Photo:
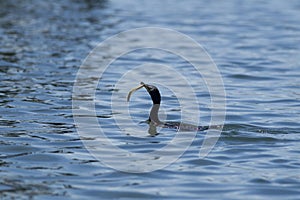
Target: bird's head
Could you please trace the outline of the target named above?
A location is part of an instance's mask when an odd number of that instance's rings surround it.
[[[146,84],[142,82],[141,81],[140,86],[137,87],[132,89],[128,94],[127,99],[128,102],[130,99],[131,94],[136,91],[144,87],[147,91],[151,97],[153,104],[160,104],[161,100],[161,96],[159,91],[158,88],[152,85]]]

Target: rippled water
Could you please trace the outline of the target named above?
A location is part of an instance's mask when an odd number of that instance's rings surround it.
[[[185,199],[189,198],[218,199],[298,199],[300,194],[300,130],[300,84],[299,80],[300,74],[300,5],[298,1],[241,1],[210,2],[188,1],[114,1],[65,1],[61,2],[31,1],[1,1],[0,12],[0,168],[0,199],[54,199],[58,198],[73,199],[109,199],[156,198]],[[76,74],[83,60],[99,42],[121,31],[144,26],[157,26],[171,28],[188,35],[204,46],[218,66],[223,78],[227,96],[227,111],[224,129],[218,142],[211,153],[205,159],[199,159],[198,154],[203,135],[198,134],[193,143],[180,159],[168,167],[151,173],[139,174],[123,173],[107,167],[90,155],[84,146],[76,130],[72,113],[72,89]],[[149,137],[145,129],[145,137],[137,138],[126,135],[120,135],[114,124],[112,117],[119,114],[110,111],[106,102],[113,92],[117,92],[114,84],[119,74],[125,73],[130,65],[149,60],[148,53],[140,52],[140,57],[129,57],[114,63],[119,72],[107,74],[107,80],[99,88],[96,100],[97,115],[111,133],[110,138],[124,149],[135,151],[152,151],[168,143],[176,133],[171,130],[161,130],[157,137]],[[130,106],[134,120],[137,124],[148,117],[149,98],[139,92]],[[179,105],[172,92],[162,87],[164,111],[170,120],[178,119]],[[209,122],[209,101],[207,91],[203,88],[203,93],[198,94],[202,101],[199,107],[203,113],[201,124]],[[178,66],[183,64],[162,54],[160,59]],[[145,128],[146,124],[140,124],[141,128]]]

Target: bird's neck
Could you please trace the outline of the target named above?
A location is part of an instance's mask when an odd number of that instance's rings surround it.
[[[163,123],[159,120],[158,113],[160,106],[160,104],[153,104],[152,108],[151,109],[149,119],[150,121],[156,123],[154,124],[159,124]]]

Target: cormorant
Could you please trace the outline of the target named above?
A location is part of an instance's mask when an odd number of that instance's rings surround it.
[[[171,128],[176,129],[182,131],[200,131],[207,130],[209,126],[195,126],[195,125],[178,122],[163,122],[159,120],[158,113],[160,106],[161,100],[161,96],[159,91],[157,87],[141,82],[139,87],[134,88],[129,92],[127,97],[127,101],[129,101],[132,94],[134,92],[144,87],[147,91],[151,97],[153,103],[152,107],[150,111],[149,118],[147,121],[150,125],[159,126],[165,128]]]

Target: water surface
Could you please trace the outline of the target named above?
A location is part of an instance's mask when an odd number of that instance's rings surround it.
[[[0,199],[54,199],[58,198],[73,199],[109,199],[155,198],[185,199],[189,198],[222,199],[298,199],[300,194],[299,123],[300,109],[300,64],[299,60],[300,54],[300,5],[298,1],[259,1],[243,2],[237,1],[215,2],[184,1],[180,2],[166,1],[124,1],[114,0],[95,3],[88,1],[66,1],[62,2],[26,1],[2,1],[0,9],[0,106]],[[203,134],[198,134],[193,143],[181,158],[171,165],[161,170],[144,174],[130,174],[117,171],[106,166],[91,156],[84,146],[75,128],[72,113],[72,88],[76,74],[83,60],[94,47],[101,41],[112,35],[128,29],[145,26],[157,26],[171,28],[188,35],[204,46],[216,63],[222,75],[227,95],[227,112],[225,125],[221,137],[211,153],[204,160],[198,157],[199,146],[203,140]],[[122,148],[139,152],[152,151],[165,145],[177,134],[171,130],[162,130],[157,137],[149,137],[146,124],[139,124],[145,131],[145,136],[140,138],[119,134],[112,117],[118,114],[111,112],[108,101],[113,92],[117,92],[114,83],[119,74],[127,71],[128,67],[143,62],[147,62],[149,58],[147,52],[138,52],[113,63],[120,70],[116,73],[108,73],[106,81],[98,86],[100,96],[96,98],[98,116],[110,132],[110,138]],[[149,99],[146,93],[139,92],[130,105],[134,121],[138,123],[148,118]],[[178,120],[180,107],[172,92],[162,87],[163,94],[164,110],[170,120]],[[206,124],[209,120],[209,102],[207,90],[204,86],[202,92],[197,94],[202,101],[200,107],[202,112],[201,123]],[[187,64],[161,53],[161,61],[179,67],[183,67]]]

